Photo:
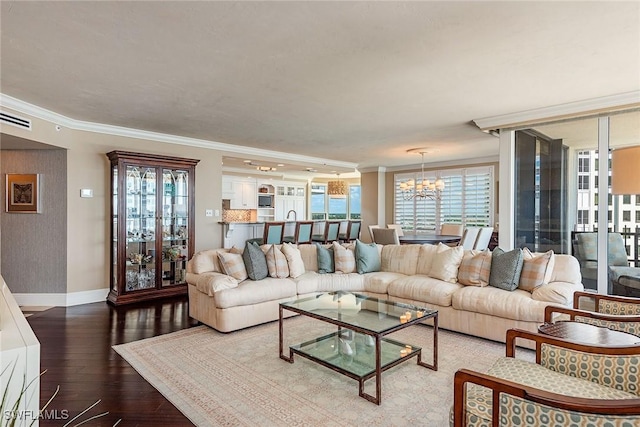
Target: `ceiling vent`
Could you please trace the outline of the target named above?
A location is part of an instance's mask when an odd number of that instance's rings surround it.
[[[12,125],[17,127],[31,131],[31,120],[23,118],[1,111],[0,112],[0,123]]]

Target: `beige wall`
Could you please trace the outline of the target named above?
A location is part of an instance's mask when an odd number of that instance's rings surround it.
[[[65,148],[67,152],[67,293],[96,290],[108,288],[110,271],[108,246],[109,230],[109,163],[105,153],[114,150],[122,150],[201,159],[196,168],[195,201],[195,217],[196,227],[195,246],[196,250],[220,246],[222,242],[222,228],[216,217],[204,217],[205,209],[221,209],[221,170],[222,154],[217,151],[193,147],[63,128],[56,132],[55,124],[26,115],[20,111],[17,115],[32,119],[32,132],[4,125],[1,132],[36,141]],[[93,198],[80,198],[80,188],[92,188],[94,193]]]

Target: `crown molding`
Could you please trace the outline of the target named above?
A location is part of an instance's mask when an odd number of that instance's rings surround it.
[[[361,173],[359,174],[366,173],[376,172],[379,173],[385,173],[387,169],[387,167],[383,166],[374,166],[370,167],[365,167],[357,170]]]
[[[425,170],[430,170],[458,168],[463,169],[469,167],[474,167],[480,164],[495,163],[499,163],[499,156],[487,156],[485,157],[480,157],[467,159],[436,162],[425,163]],[[389,172],[406,172],[414,170],[421,170],[421,165],[419,162],[418,164],[389,167],[385,169]]]
[[[484,131],[491,131],[503,128],[510,128],[538,122],[566,118],[577,117],[591,114],[602,113],[609,111],[629,108],[640,107],[640,91],[632,91],[624,93],[562,104],[519,112],[490,117],[473,120],[476,126]]]
[[[105,134],[129,138],[149,140],[159,142],[214,150],[236,155],[259,156],[292,163],[308,163],[322,165],[328,164],[337,167],[356,170],[357,163],[333,160],[251,147],[241,146],[213,141],[186,137],[104,124],[77,120],[23,101],[0,92],[0,106],[9,109],[74,130]]]

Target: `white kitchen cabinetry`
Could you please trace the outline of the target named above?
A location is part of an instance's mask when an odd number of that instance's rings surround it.
[[[230,200],[230,209],[257,209],[257,183],[255,180],[239,179],[229,176],[223,176],[222,194],[222,198]]]
[[[299,221],[306,219],[306,192],[304,184],[290,183],[292,184],[280,184],[276,185],[275,205],[275,221],[293,220],[295,218],[291,215],[287,219],[287,214],[292,210],[296,212],[295,219]]]

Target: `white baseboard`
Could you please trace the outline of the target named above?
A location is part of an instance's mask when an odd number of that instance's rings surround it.
[[[67,293],[18,293],[12,294],[19,306],[60,306],[65,307],[98,302],[105,302],[109,289],[105,288],[96,290]]]

